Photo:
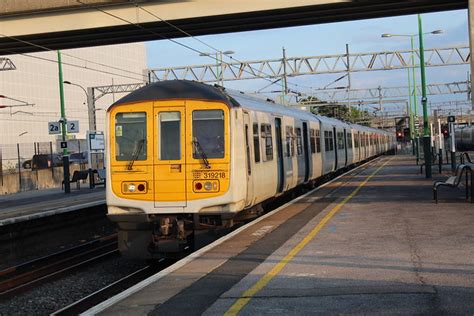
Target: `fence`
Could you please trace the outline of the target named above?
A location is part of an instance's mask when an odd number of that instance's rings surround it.
[[[63,179],[63,171],[62,152],[59,143],[51,142],[37,142],[31,143],[0,145],[0,174],[1,194],[8,194],[32,190],[60,187]],[[87,168],[88,158],[85,140],[68,140],[68,148],[70,155],[71,173],[75,170],[83,170]]]

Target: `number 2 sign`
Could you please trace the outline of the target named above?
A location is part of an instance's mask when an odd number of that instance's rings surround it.
[[[77,120],[69,120],[71,121],[67,121],[67,132],[70,133],[79,133],[79,121]]]

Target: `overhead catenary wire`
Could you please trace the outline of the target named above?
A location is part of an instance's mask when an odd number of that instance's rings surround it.
[[[89,60],[81,57],[75,56],[63,51],[61,55],[65,56],[83,61],[87,63],[95,64],[100,66],[109,68],[135,75],[137,75],[142,78],[140,80],[144,80],[144,75],[141,73],[134,72],[129,70],[120,68],[115,66],[113,66],[98,62]],[[0,34],[0,36],[4,37],[35,47],[48,51],[56,51],[52,49],[42,45],[36,44],[32,42],[26,41],[22,39],[15,37],[3,34]],[[25,56],[32,56],[24,53],[18,53],[11,50],[7,50],[3,49],[4,50],[10,52],[8,53],[13,53]],[[87,69],[91,69],[93,68],[84,67]],[[120,75],[118,74],[114,74],[118,76]]]
[[[139,79],[125,75],[111,72],[103,70],[92,68],[91,67],[74,64],[63,61],[62,60],[62,64],[65,65],[78,68],[92,71],[110,75],[121,77],[134,80],[143,80],[143,78]],[[30,58],[47,61],[49,62],[56,63],[57,65],[58,61],[57,60],[28,54],[24,53],[18,53],[14,51],[10,50],[6,50],[11,53],[16,54]]]
[[[213,50],[217,53],[219,53],[222,51],[209,44],[194,36],[188,32],[173,24],[165,20],[154,13],[144,8],[137,3],[136,6],[140,9],[166,24],[174,28],[180,32],[197,41],[208,47]],[[300,85],[290,82],[288,83],[292,85],[298,87],[298,86],[309,89],[313,89],[315,87]],[[231,56],[228,56],[224,55],[224,57],[227,57],[234,61],[241,63],[243,63],[242,61],[238,59]],[[269,84],[272,85],[279,81],[278,80],[274,82],[270,79],[266,80],[272,83]],[[266,75],[269,75],[259,70],[252,67],[249,68],[253,69]],[[228,63],[224,62],[226,64],[231,67],[233,67],[237,68],[237,66],[232,65]],[[215,58],[211,56],[211,58],[215,59],[217,58]]]
[[[106,11],[101,8],[84,3],[82,0],[75,0],[80,4],[86,7],[92,8],[109,16],[119,20],[123,22],[134,26],[144,31],[152,34],[176,44],[190,50],[202,55],[206,56],[214,60],[218,61],[217,56],[215,57],[207,55],[198,49],[180,42],[176,40],[169,38],[163,35],[146,28],[139,24],[128,20]],[[197,40],[197,39],[193,36],[187,32],[174,25],[167,21],[166,23],[184,34],[193,38]],[[161,21],[165,21],[163,19],[136,4],[138,8],[140,8],[144,11],[150,14]],[[198,40],[198,41],[217,52],[221,51],[208,44],[203,42],[202,40]],[[272,82],[272,79],[262,78],[267,81]],[[223,62],[229,66],[234,66],[225,62]],[[297,84],[291,84],[297,86]],[[254,69],[259,72],[261,71]]]

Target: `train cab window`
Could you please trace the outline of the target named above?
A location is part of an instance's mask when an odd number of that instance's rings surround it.
[[[181,112],[159,112],[159,128],[158,126],[159,133],[159,160],[181,160]]]
[[[310,129],[310,141],[311,153],[316,153],[316,130],[314,129]]]
[[[294,156],[294,152],[293,133],[293,127],[287,126],[286,127],[286,149],[285,156],[288,157]]]
[[[258,123],[254,123],[253,126],[253,138],[254,152],[254,156],[255,162],[260,162],[260,144],[259,135],[258,130],[259,132]]]
[[[198,142],[199,146],[207,158],[223,158],[224,156],[225,145],[224,132],[224,112],[221,110],[197,110],[192,113],[193,119],[193,125],[192,129],[193,135],[193,139]],[[194,147],[193,158],[197,159],[201,159],[201,154]]]
[[[147,117],[145,112],[133,112],[131,113],[118,113],[115,117],[115,159],[118,161],[147,160],[147,126],[146,121]]]
[[[299,156],[303,154],[302,137],[302,135],[301,128],[296,128],[296,143],[297,155]]]
[[[273,151],[272,134],[271,125],[269,124],[261,124],[261,138],[262,138],[265,145],[265,148],[264,155],[262,155],[263,159],[263,161],[269,161],[273,160]]]
[[[337,132],[337,148],[338,150],[343,149],[344,149],[345,145],[344,147],[344,141],[343,132]]]

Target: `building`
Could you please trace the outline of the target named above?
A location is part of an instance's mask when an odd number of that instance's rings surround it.
[[[60,117],[60,105],[57,54],[54,50],[46,52],[8,56],[16,66],[16,70],[0,71],[0,94],[8,98],[0,98],[0,105],[10,105],[35,104],[31,106],[20,106],[0,108],[0,146],[4,146],[4,159],[6,154],[5,147],[10,148],[12,144],[56,141],[57,137],[48,133],[48,121],[58,121]],[[66,50],[62,51],[63,71],[63,79],[79,85],[83,88],[116,84],[144,82],[143,70],[147,68],[146,48],[144,43],[134,43],[106,46]],[[65,104],[66,116],[68,120],[79,120],[80,126],[80,132],[75,137],[84,139],[88,126],[87,96],[81,87],[73,85],[64,85]],[[105,108],[124,94],[119,95],[106,95],[97,101],[96,106],[97,130],[104,130],[105,120]]]

